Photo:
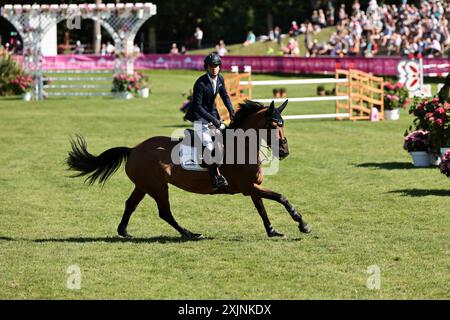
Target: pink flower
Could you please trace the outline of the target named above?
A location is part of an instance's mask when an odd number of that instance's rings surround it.
[[[434,122],[438,125],[442,125],[443,120],[442,119],[438,119]]]
[[[440,107],[434,110],[436,111],[433,111],[437,114],[445,114],[445,112],[444,108]]]
[[[396,88],[400,89],[403,88],[404,85],[402,83],[398,82],[397,81]]]
[[[389,81],[385,83],[385,87],[390,90],[394,90],[395,88],[394,84],[393,86]]]

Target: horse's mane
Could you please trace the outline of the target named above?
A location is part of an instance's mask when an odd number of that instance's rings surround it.
[[[250,100],[244,100],[244,102],[239,104],[239,108],[235,115],[231,128],[236,129],[241,127],[244,121],[249,115],[257,112],[267,107],[264,106],[264,105],[258,102]]]

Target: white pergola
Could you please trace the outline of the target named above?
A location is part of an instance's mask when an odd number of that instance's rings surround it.
[[[114,72],[133,73],[133,66],[135,58],[133,47],[135,37],[140,28],[148,19],[156,14],[156,5],[149,3],[119,3],[117,4],[95,4],[29,5],[6,5],[1,8],[1,15],[8,20],[17,30],[23,39],[23,47],[24,69],[35,77],[35,96],[38,100],[43,99],[42,91],[43,67],[43,57],[41,48],[44,35],[53,27],[60,22],[65,20],[84,19],[91,19],[100,23],[109,33],[113,39],[115,47],[116,58]]]

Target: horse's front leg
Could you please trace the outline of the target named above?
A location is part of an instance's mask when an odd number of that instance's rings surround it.
[[[299,230],[304,233],[311,233],[311,228],[306,221],[304,221],[300,213],[296,210],[292,204],[290,204],[287,198],[281,194],[272,191],[268,189],[263,188],[258,185],[254,185],[251,195],[254,196],[272,200],[276,201],[280,203],[284,206],[291,216],[293,220],[299,223]]]

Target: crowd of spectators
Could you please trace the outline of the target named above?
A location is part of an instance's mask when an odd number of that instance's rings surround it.
[[[371,0],[366,10],[362,10],[359,0],[355,0],[351,8],[346,8],[344,3],[340,5],[336,15],[330,0],[326,8],[313,11],[311,19],[300,24],[293,20],[290,29],[286,36],[291,37],[286,45],[281,47],[281,51],[286,55],[299,56],[297,35],[304,34],[305,51],[302,55],[309,56],[318,56],[322,55],[335,56],[358,56],[371,57],[377,55],[405,55],[442,56],[450,51],[450,32],[449,28],[450,14],[450,1],[440,0],[433,0],[421,1],[419,7],[404,0],[398,5],[391,5],[387,4],[379,5],[376,0]],[[327,41],[321,42],[315,39],[322,29],[335,24],[336,30]],[[278,26],[268,34],[271,40],[280,43],[280,37],[274,34],[281,34]]]

